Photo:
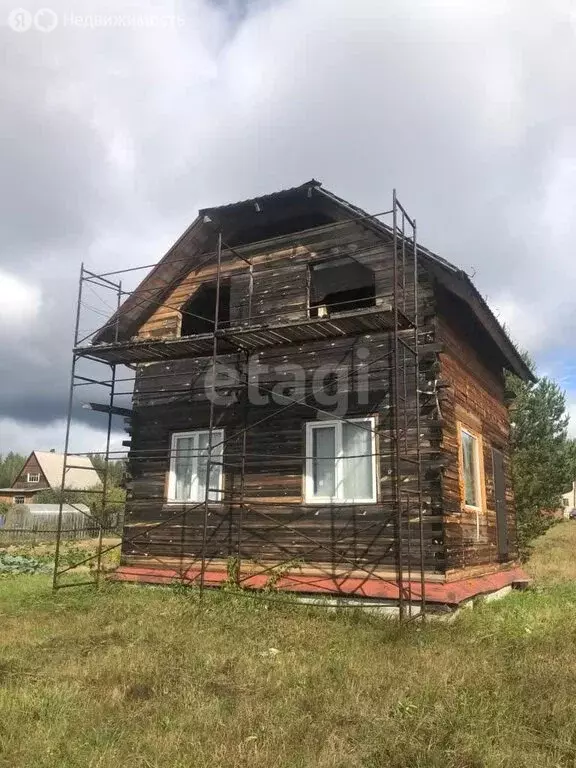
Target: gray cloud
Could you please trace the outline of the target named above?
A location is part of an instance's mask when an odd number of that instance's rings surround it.
[[[78,6],[59,0],[51,3],[61,24],[51,33],[0,31],[4,59],[0,77],[2,104],[0,159],[4,172],[0,184],[0,302],[10,276],[42,292],[30,295],[30,317],[0,326],[0,418],[48,426],[65,411],[76,281],[81,259],[96,271],[156,261],[194,217],[198,207],[227,202],[293,185],[314,176],[338,193],[374,212],[387,207],[393,185],[418,221],[421,240],[469,271],[520,342],[528,345],[537,357],[570,343],[576,323],[571,285],[576,277],[576,264],[571,249],[576,233],[572,212],[576,181],[576,51],[574,17],[569,1],[508,0],[414,1],[283,0],[276,2],[219,2],[212,0],[85,3],[82,15],[173,15],[179,22],[161,27],[73,27],[63,22]],[[0,0],[0,16],[6,17],[13,4]],[[85,300],[96,307],[97,296]]]

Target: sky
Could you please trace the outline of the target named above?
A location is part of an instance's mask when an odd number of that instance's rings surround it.
[[[193,220],[198,209],[291,187],[314,177],[331,190],[372,213],[388,209],[393,186],[418,224],[420,242],[466,270],[517,343],[531,353],[541,373],[555,378],[565,390],[576,436],[575,261],[576,221],[576,3],[571,0],[307,0],[23,0],[24,6],[0,0],[0,451],[62,448],[79,266],[98,272],[156,262]],[[72,450],[103,450],[105,418],[80,409],[73,431]],[[84,298],[90,323],[103,322],[115,299],[95,290]],[[143,274],[132,272],[124,284],[129,290]],[[120,448],[121,434],[114,434],[114,448]]]

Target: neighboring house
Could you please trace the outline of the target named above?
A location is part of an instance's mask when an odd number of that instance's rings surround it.
[[[24,491],[20,489],[15,489],[12,487],[7,488],[0,488],[0,503],[15,504],[26,504],[33,500],[35,493],[34,491]]]
[[[76,351],[113,364],[131,363],[137,371],[133,403],[126,521],[119,578],[149,581],[204,578],[213,586],[229,578],[230,562],[244,586],[262,587],[275,572],[274,586],[304,593],[389,599],[418,595],[422,578],[427,601],[450,604],[524,580],[517,561],[516,520],[510,479],[509,425],[504,376],[505,368],[527,381],[534,377],[465,272],[423,248],[418,248],[418,318],[414,313],[414,269],[405,269],[398,278],[398,243],[390,228],[313,182],[256,199],[204,210],[88,347]],[[410,366],[414,322],[418,328],[419,362],[418,392],[403,366]],[[223,375],[215,397],[207,378],[215,353]],[[393,306],[394,280],[402,282],[403,303]],[[345,396],[344,411],[332,415],[334,397]],[[340,380],[337,373],[344,367],[358,378]],[[318,395],[317,380],[327,381],[323,399]],[[211,444],[211,472],[206,469]]]
[[[568,517],[571,511],[576,509],[576,481],[573,481],[571,489],[562,495],[561,500],[562,507],[560,511],[563,517]]]
[[[61,489],[64,460],[64,455],[53,452],[32,451],[10,488],[0,489],[0,501],[16,504],[26,504],[33,500],[36,494],[41,491],[49,489],[56,491]],[[69,458],[66,471],[65,480],[65,488],[72,490],[82,490],[100,486],[101,480],[90,459],[86,457],[74,457]]]

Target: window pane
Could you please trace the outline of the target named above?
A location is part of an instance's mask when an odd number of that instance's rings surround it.
[[[193,459],[193,438],[182,438],[176,438],[174,446],[175,454],[174,463],[176,479],[175,486],[175,499],[181,501],[186,501],[190,499],[191,494]]]
[[[313,485],[313,495],[320,497],[333,497],[335,493],[335,431],[334,427],[322,427],[312,429],[312,443],[313,469],[312,473]]]
[[[222,496],[222,492],[218,490],[221,485],[221,480],[223,468],[221,463],[223,458],[223,446],[224,434],[220,430],[213,433],[212,447],[212,460],[210,484],[210,488],[216,490],[211,490],[210,495],[210,500],[220,500]]]
[[[346,500],[356,499],[371,499],[373,494],[373,468],[371,422],[365,421],[357,423],[342,423],[342,447],[343,459],[341,459],[343,488],[341,493]]]
[[[218,431],[214,431],[212,435],[212,461],[210,469],[209,494],[209,500],[216,501],[221,497],[219,491],[222,468],[220,463],[222,455],[222,433]],[[197,488],[194,501],[201,501],[205,500],[206,488],[206,477],[208,462],[209,432],[200,432],[199,437],[197,456],[198,456],[197,471],[198,475],[197,480]]]
[[[194,501],[201,501],[205,500],[206,477],[207,467],[209,437],[207,432],[199,433],[196,455],[197,459],[197,475],[196,479]]]
[[[477,457],[477,439],[465,431],[461,431],[462,443],[462,448],[463,470],[465,504],[474,507],[478,506],[477,471],[476,467]]]

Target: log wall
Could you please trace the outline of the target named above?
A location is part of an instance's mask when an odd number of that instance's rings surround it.
[[[172,432],[206,428],[210,420],[205,378],[212,359],[200,358],[147,365],[139,367],[131,428],[130,483],[123,562],[130,565],[153,561],[168,565],[194,563],[201,557],[206,523],[206,546],[203,554],[211,561],[222,563],[236,556],[265,568],[287,562],[297,562],[301,568],[395,573],[398,545],[393,474],[392,413],[390,391],[392,383],[391,333],[376,333],[265,349],[249,361],[241,353],[219,356],[221,402],[215,408],[214,426],[225,430],[224,471],[224,500],[210,505],[205,519],[204,505],[181,505],[166,503],[169,449]],[[375,271],[376,295],[386,301],[392,296],[392,246],[362,226],[352,225],[304,235],[297,244],[257,245],[250,253],[254,266],[253,321],[306,318],[308,265],[311,259],[349,255]],[[375,504],[307,505],[303,497],[306,422],[329,417],[336,405],[341,417],[372,416],[376,417],[378,498]],[[434,397],[421,405],[421,441],[424,471],[424,562],[428,573],[442,573],[444,566],[439,468],[440,432]],[[170,336],[178,334],[179,308],[203,280],[215,278],[213,263],[194,270],[142,327],[139,336]],[[433,338],[433,295],[426,274],[419,285],[422,322],[421,389],[431,388],[437,374],[437,353]],[[247,322],[246,286],[248,274],[246,264],[228,253],[222,272],[232,278],[231,322]],[[417,512],[412,505],[406,512],[402,535],[404,562],[416,572],[420,562]],[[413,373],[407,364],[408,450],[414,450],[416,435]],[[255,402],[253,380],[249,389],[237,389],[257,361],[267,372],[259,374],[259,403]],[[405,488],[416,488],[412,464],[401,467],[406,477]],[[412,312],[410,278],[407,270],[405,311]],[[323,397],[312,396],[324,371]],[[245,458],[243,485],[241,467],[243,454]],[[302,375],[294,377],[294,365]]]
[[[207,557],[223,560],[237,554],[254,562],[275,563],[291,560],[306,564],[353,564],[357,568],[394,567],[396,557],[395,496],[393,491],[390,392],[392,370],[388,360],[379,361],[390,349],[390,334],[335,341],[327,351],[320,342],[260,354],[259,365],[270,370],[259,377],[259,387],[240,392],[222,389],[222,403],[215,408],[214,426],[224,430],[224,502],[209,505]],[[142,557],[198,559],[202,549],[204,508],[165,503],[169,465],[168,454],[172,432],[208,428],[210,415],[203,376],[209,361],[186,360],[148,366],[140,379],[132,423],[131,485],[126,534],[138,536],[137,547],[124,546],[126,562],[141,562]],[[375,416],[376,420],[378,503],[332,506],[306,505],[303,496],[306,423],[329,417],[337,405],[337,417]],[[426,568],[433,572],[441,570],[443,554],[438,475],[429,470],[424,489],[426,504],[425,543]],[[439,432],[433,410],[422,418],[422,449],[425,469],[434,465],[438,455]],[[316,389],[318,363],[339,369],[337,397],[328,376],[319,407]],[[405,549],[411,535],[413,568],[419,564],[417,517],[404,526]],[[243,379],[246,361],[228,356],[220,362]],[[358,377],[358,350],[362,350],[362,363],[367,349],[375,363]],[[305,378],[295,382],[285,367],[285,359],[301,367]],[[434,367],[436,352],[423,350],[423,371]],[[180,512],[182,516],[161,527],[154,526]],[[411,477],[405,487],[415,488],[415,477]],[[256,393],[261,404],[246,401],[246,393],[254,402]],[[411,429],[408,441],[415,441],[415,429]],[[243,487],[241,467],[243,454],[245,458]],[[152,392],[159,382],[163,392]],[[240,512],[242,498],[248,508]]]
[[[297,563],[300,569],[321,573],[394,575],[401,546],[406,568],[419,569],[418,516],[413,504],[406,510],[400,546],[396,524],[397,502],[393,488],[393,459],[391,334],[383,332],[265,349],[249,360],[243,353],[220,355],[214,426],[225,430],[224,496],[220,503],[179,505],[166,502],[171,434],[209,427],[208,373],[212,362],[208,357],[138,366],[131,432],[130,472],[123,563],[188,567],[203,557],[222,568],[237,558],[260,570]],[[508,416],[505,404],[501,359],[465,308],[421,272],[419,298],[421,322],[421,437],[424,507],[424,561],[427,578],[452,578],[455,573],[498,568],[491,447],[504,451],[505,458],[511,560],[516,556],[515,520],[508,461]],[[248,271],[245,263],[230,252],[223,255],[223,274],[231,280],[231,324],[300,320],[307,316],[308,265],[312,259],[349,255],[375,271],[377,296],[386,301],[392,298],[392,245],[356,223],[241,249],[253,262],[253,292],[250,306],[247,299]],[[373,416],[377,419],[378,498],[375,504],[317,506],[304,503],[305,423],[327,417],[338,402],[340,417]],[[475,429],[482,436],[485,485],[482,513],[478,519],[463,506],[458,447],[458,422]],[[180,308],[203,281],[216,279],[214,260],[193,270],[139,330],[139,337],[173,337],[179,334]],[[416,446],[414,383],[409,370],[407,376],[408,452]],[[417,487],[412,464],[401,466],[407,490]],[[323,402],[312,397],[321,370],[325,370]],[[267,371],[258,376],[258,391],[252,376],[256,362]],[[412,293],[408,274],[406,297]],[[294,378],[295,365],[303,376]]]
[[[503,452],[505,460],[506,498],[510,552],[509,559],[514,560],[517,556],[514,502],[511,485],[509,453],[509,414],[505,403],[502,361],[489,348],[481,330],[463,314],[455,300],[441,294],[438,303],[437,337],[445,349],[440,355],[440,377],[448,386],[441,390],[440,403],[443,423],[442,446],[445,458],[442,486],[447,571],[497,565],[501,562],[498,554],[492,459],[492,447]],[[477,514],[465,506],[459,451],[459,425],[466,427],[481,437],[483,471],[481,512]]]
[[[242,248],[242,255],[250,259],[253,265],[253,292],[250,307],[248,297],[249,272],[246,263],[229,252],[222,252],[221,280],[231,280],[231,325],[245,323],[250,318],[252,323],[299,320],[307,317],[308,299],[308,266],[311,260],[348,256],[371,268],[375,272],[376,296],[385,301],[392,300],[392,244],[384,242],[372,232],[357,224],[328,229],[319,233],[307,232],[289,245],[278,243],[273,245],[259,244],[250,249]],[[181,307],[198,289],[203,282],[214,282],[218,273],[213,256],[208,263],[201,259],[201,265],[191,271],[141,327],[137,335],[141,338],[171,338],[179,335],[181,324]],[[406,311],[413,311],[410,301],[413,282],[407,268],[406,275]]]

